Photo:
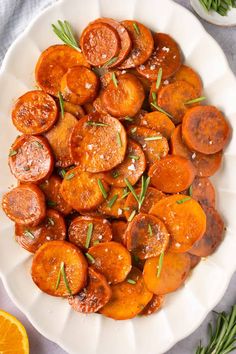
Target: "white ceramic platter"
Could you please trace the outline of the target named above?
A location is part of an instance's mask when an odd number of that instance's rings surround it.
[[[1,223],[0,248],[0,273],[5,286],[10,296],[16,304],[27,316],[38,331],[51,340],[57,343],[71,354],[152,354],[159,354],[165,352],[178,341],[193,332],[200,324],[211,309],[219,302],[225,291],[232,275],[236,268],[236,185],[235,181],[236,169],[236,139],[234,133],[225,154],[224,165],[214,180],[218,193],[218,206],[225,219],[227,230],[225,240],[216,253],[200,263],[186,283],[179,291],[168,296],[164,308],[158,313],[149,317],[117,322],[98,315],[81,315],[73,311],[65,300],[49,296],[39,291],[32,281],[30,276],[31,256],[14,242],[14,230],[13,225],[0,210]],[[236,81],[228,66],[225,56],[219,46],[205,31],[197,19],[185,9],[170,0],[64,0],[56,3],[39,16],[15,42],[9,50],[3,64],[0,76],[0,106],[1,128],[0,132],[1,150],[0,158],[1,164],[0,184],[1,188],[1,196],[15,182],[10,173],[7,163],[7,157],[10,146],[17,133],[11,122],[10,113],[13,101],[26,91],[35,88],[34,67],[42,50],[58,41],[51,29],[51,23],[55,23],[59,19],[67,19],[79,33],[92,20],[101,16],[112,17],[118,20],[134,18],[142,22],[153,30],[166,32],[173,36],[181,46],[187,62],[201,74],[209,103],[214,104],[224,111],[232,127],[236,132]]]

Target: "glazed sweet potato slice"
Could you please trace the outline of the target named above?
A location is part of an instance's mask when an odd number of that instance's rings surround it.
[[[136,21],[130,20],[125,20],[120,23],[125,27],[128,32],[132,42],[132,49],[128,57],[122,64],[119,69],[126,69],[135,67],[144,63],[151,56],[154,46],[154,41],[150,30],[142,24]]]
[[[74,296],[70,296],[68,299],[69,303],[75,311],[83,313],[95,313],[105,305],[107,304],[110,299],[112,294],[111,289],[107,282],[105,277],[101,274],[91,267],[88,268],[88,273],[87,286]]]
[[[124,221],[119,220],[117,221],[113,221],[111,222],[112,234],[112,240],[116,242],[120,243],[126,247],[126,234],[125,232],[127,228],[127,223]]]
[[[220,168],[222,159],[222,151],[210,155],[206,155],[198,152],[191,151],[184,143],[182,137],[182,126],[180,125],[175,128],[175,129],[171,137],[171,148],[172,154],[177,155],[184,157],[188,159],[192,162],[196,169],[196,175],[202,177],[207,177],[211,176],[216,173],[216,171]]]
[[[101,272],[106,278],[109,284],[115,284],[124,281],[131,269],[131,258],[130,254],[126,248],[119,243],[115,242],[108,242],[104,243],[101,243],[94,246],[89,249],[87,254],[89,261],[97,271]]]
[[[112,240],[112,232],[110,223],[105,219],[101,219],[93,217],[85,216],[78,216],[72,221],[69,227],[68,234],[70,242],[74,244],[83,250],[87,249],[91,246],[95,244],[104,242],[108,242]]]
[[[87,278],[87,268],[88,268],[86,260],[81,251],[75,246],[65,241],[51,241],[43,244],[36,252],[33,259],[31,271],[33,281],[42,291],[52,296],[65,297],[76,294],[85,286]]]
[[[140,212],[145,214],[149,213],[149,212],[153,205],[154,205],[160,200],[165,197],[165,194],[158,190],[154,188],[150,187],[149,186],[145,195],[145,198],[143,202],[141,207]],[[134,211],[138,212],[138,204],[135,198],[132,193],[129,193],[126,200],[124,208],[125,212],[125,217],[126,217],[128,221]],[[141,188],[135,188],[135,193],[139,196],[141,192]]]
[[[57,211],[52,209],[48,209],[46,213],[46,217],[43,222],[36,226],[32,227],[27,227],[23,225],[15,224],[15,238],[19,245],[31,253],[35,253],[39,247],[46,242],[57,240],[65,240],[66,236],[66,226],[65,221],[62,215]]]
[[[127,243],[127,248],[132,254],[136,256],[140,259],[146,259],[151,257],[155,257],[165,251],[168,245],[169,241],[169,234],[163,222],[159,219],[153,215],[140,213],[130,222],[126,231]]]
[[[182,133],[183,139],[189,148],[195,151],[205,154],[213,154],[218,152],[222,150],[226,145],[228,141],[230,133],[230,129],[228,124],[222,113],[214,106],[198,106],[192,108],[187,111],[183,119],[182,129]]]
[[[78,121],[73,115],[69,113],[65,113],[63,117],[61,113],[58,120],[56,124],[50,131],[45,134],[52,148],[56,161],[55,165],[59,167],[67,167],[73,164],[73,161],[70,153],[69,144],[69,139],[72,131],[78,122]]]
[[[71,169],[67,172],[65,176],[61,185],[60,192],[64,200],[74,209],[78,211],[83,210],[87,210],[94,209],[103,202],[106,196],[109,189],[107,184],[102,180],[101,175],[97,174],[93,174],[86,172],[81,171],[79,167]]]
[[[86,27],[82,33],[80,40],[80,44],[83,52],[87,60],[91,65],[96,66],[101,66],[115,57],[119,54],[120,50],[120,38],[117,31],[110,24],[101,22],[95,22],[90,24]]]
[[[206,228],[206,216],[203,210],[199,204],[194,200],[190,197],[185,196],[177,194],[167,197],[161,200],[152,207],[150,211],[150,214],[154,215],[161,219],[165,223],[166,227],[170,234],[170,246],[169,248],[170,252],[181,253],[185,252],[191,249],[194,243],[202,238],[205,232]]]
[[[190,257],[190,261],[191,265],[190,263],[191,270],[195,268],[199,263],[201,261],[201,257],[194,255],[190,253],[188,253]]]
[[[99,312],[103,315],[112,318],[116,320],[121,320],[130,319],[138,315],[149,302],[152,298],[153,294],[146,288],[141,271],[137,268],[133,267],[126,280],[119,284],[113,285],[111,286],[112,294],[110,301]]]
[[[162,265],[160,263],[160,256],[151,258],[146,260],[143,273],[144,281],[148,289],[157,295],[163,295],[177,290],[185,281],[188,275],[189,275],[191,262],[190,261],[190,256],[186,253],[178,254],[167,252],[164,255]]]
[[[224,223],[219,213],[213,208],[204,206],[204,212],[205,210],[207,220],[206,225],[206,231],[202,238],[193,245],[193,247],[188,252],[192,254],[201,257],[206,257],[214,253],[222,241],[223,240],[224,232]]]
[[[140,315],[145,316],[147,316],[155,313],[161,309],[163,305],[164,300],[164,296],[162,295],[156,295],[154,294],[151,300],[145,307],[141,312]]]
[[[189,160],[182,157],[173,155],[169,155],[162,159],[155,162],[150,168],[148,173],[151,178],[151,184],[159,190],[166,193],[177,193],[189,188],[193,181],[195,177],[195,169],[193,165]]]
[[[101,100],[102,106],[107,112],[113,116],[118,118],[128,116],[133,117],[141,108],[144,101],[145,97],[144,89],[141,83],[137,77],[133,75],[128,73],[118,76],[113,72],[113,80],[109,82],[107,86],[101,93]]]
[[[174,131],[175,127],[174,123],[171,120],[168,116],[163,113],[156,111],[154,112],[147,113],[143,116],[140,116],[140,118],[138,122],[136,119],[135,124],[151,129],[152,129],[158,132],[168,140],[169,140]]]
[[[146,157],[146,162],[150,164],[154,163],[157,160],[167,155],[169,150],[168,140],[164,137],[158,132],[148,128],[131,125],[131,126],[128,127],[127,132],[128,136],[140,144],[143,150]]]
[[[61,93],[64,100],[78,105],[82,105],[88,102],[92,102],[96,96],[98,91],[99,85],[99,80],[95,73],[87,67],[83,66],[75,66],[69,69],[62,78],[61,83]]]
[[[46,179],[50,176],[53,170],[54,160],[52,152],[47,140],[41,136],[37,136],[23,135],[16,138],[15,142],[12,144],[9,155],[8,162],[12,173],[20,182],[24,183],[29,182],[36,183],[40,183]]]
[[[171,82],[180,81],[185,81],[192,85],[197,93],[197,97],[199,97],[201,96],[203,87],[201,77],[196,73],[197,72],[190,67],[185,65],[182,65],[180,68],[171,79]]]
[[[117,119],[109,116],[103,116],[98,113],[91,113],[91,114],[81,119],[74,128],[70,138],[70,148],[73,161],[84,170],[86,171],[95,173],[109,170],[120,164],[124,159],[126,151],[127,141],[125,129]]]
[[[39,90],[30,91],[19,97],[14,106],[12,112],[12,119],[13,123],[17,129],[21,132],[25,134],[40,134],[48,130],[52,127],[56,120],[58,115],[58,111],[56,103],[52,97],[46,93]]]
[[[126,177],[133,186],[137,182],[144,172],[146,168],[146,159],[143,151],[140,145],[130,139],[128,141],[125,158],[123,162],[110,171],[104,173],[104,178],[106,182],[116,187],[126,187],[125,179]]]
[[[73,104],[74,103],[64,101],[64,111],[69,113],[71,114],[78,119],[84,116],[85,114],[85,112],[83,108],[79,105]]]
[[[111,187],[109,194],[106,200],[98,207],[98,211],[103,215],[108,217],[119,218],[123,218],[124,216],[124,207],[125,203],[126,189],[118,187]]]
[[[215,207],[215,190],[213,185],[209,179],[210,178],[202,178],[196,177],[193,182],[190,191],[192,198],[199,202],[202,205],[209,207]]]
[[[110,18],[100,18],[94,21],[95,22],[99,22],[106,23],[112,27],[116,30],[119,36],[120,40],[120,50],[116,57],[114,57],[109,61],[105,63],[106,67],[111,68],[116,67],[122,63],[126,58],[129,54],[131,50],[132,44],[130,36],[126,28],[120,23]]]
[[[44,219],[46,215],[46,211],[45,198],[43,192],[34,184],[29,183],[24,185],[22,184],[10,190],[9,192],[5,193],[2,199],[2,207],[4,211],[9,218],[16,223],[21,225],[25,225],[36,226]]]
[[[54,45],[49,47],[44,51],[43,51],[38,60],[35,70],[35,78],[38,85],[42,90],[54,96],[57,96],[60,88],[61,79],[68,69],[76,65],[82,65],[88,67],[90,66],[82,53],[66,45]]]
[[[178,81],[162,87],[159,92],[157,102],[158,102],[158,106],[162,108],[166,112],[172,116],[172,119],[175,124],[179,124],[182,120],[184,115],[187,111],[193,104],[188,104],[188,102],[199,97],[197,92],[192,85],[185,81]],[[195,103],[194,105],[199,104],[201,103]]]
[[[168,35],[164,33],[154,33],[154,50],[150,58],[143,64],[137,67],[139,73],[147,78],[152,81],[156,81],[158,74],[160,68],[162,68],[162,78],[163,80],[167,79],[177,72],[181,65],[182,59],[180,50],[178,45],[173,38]]]
[[[65,215],[67,215],[72,211],[72,207],[64,200],[60,192],[60,189],[62,181],[60,177],[56,175],[51,175],[50,178],[45,181],[41,184],[40,185],[41,190],[44,192],[46,199],[47,205],[54,209],[55,209]]]

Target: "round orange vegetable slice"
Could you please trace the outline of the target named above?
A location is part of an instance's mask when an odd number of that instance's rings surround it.
[[[57,240],[65,240],[66,236],[66,226],[65,221],[61,214],[57,211],[52,209],[48,209],[46,213],[46,218],[37,226],[31,227],[27,227],[23,225],[15,224],[15,238],[19,245],[31,253],[35,253],[39,247],[46,242]]]
[[[107,196],[107,193],[109,189],[107,184],[102,180],[101,175],[97,174],[93,174],[86,172],[81,171],[79,167],[71,169],[67,172],[65,176],[61,185],[60,191],[63,198],[72,208],[78,211],[82,210],[86,210],[95,209],[98,205],[102,203]]]
[[[12,113],[12,119],[13,123],[17,129],[21,132],[25,134],[40,134],[50,129],[56,121],[58,113],[57,105],[53,98],[45,92],[38,90],[30,91],[18,98],[13,108]]]
[[[74,296],[70,296],[68,299],[69,303],[75,311],[83,313],[92,313],[96,312],[100,309],[107,304],[110,299],[112,294],[111,289],[107,282],[105,277],[101,274],[91,267],[88,267],[88,277],[87,286]]]
[[[58,96],[58,92],[60,91],[60,86],[61,80],[63,76],[69,68],[78,65],[83,65],[89,67],[87,61],[82,53],[66,45],[54,45],[49,47],[44,51],[43,51],[38,60],[35,70],[35,78],[38,85],[42,90],[54,96]]]
[[[137,182],[144,172],[146,168],[146,159],[142,149],[140,145],[130,139],[128,141],[125,158],[123,162],[110,171],[104,173],[104,178],[106,182],[116,187],[125,187],[126,185],[124,180],[126,177],[133,186]]]
[[[46,215],[46,211],[45,198],[43,192],[36,185],[28,183],[24,185],[22,184],[12,189],[3,196],[2,201],[2,207],[4,211],[9,218],[16,223],[21,225],[25,225],[36,226],[44,219]]]
[[[89,249],[87,255],[89,261],[97,271],[101,272],[106,278],[109,284],[111,283],[114,284],[124,281],[131,269],[131,258],[130,254],[126,248],[119,243],[115,242],[107,242],[105,243],[101,243],[94,246]]]
[[[150,168],[148,173],[151,178],[151,184],[155,187],[161,191],[168,193],[175,193],[180,192],[190,187],[195,177],[195,169],[190,161],[182,157],[173,155],[169,155],[162,159],[155,162]]]
[[[180,253],[185,252],[191,249],[194,243],[202,238],[205,232],[206,228],[206,216],[203,210],[199,204],[194,200],[190,197],[185,196],[177,194],[167,197],[161,200],[152,207],[150,211],[150,214],[154,215],[161,219],[165,224],[170,234],[170,245],[169,249],[171,252]]]
[[[116,242],[120,243],[126,247],[126,234],[125,232],[127,228],[127,223],[124,221],[119,220],[117,221],[113,221],[111,222],[112,234],[112,240]]]
[[[84,250],[88,249],[92,245],[104,242],[108,242],[112,240],[112,232],[110,223],[105,219],[101,219],[93,217],[85,216],[78,216],[72,221],[69,227],[68,234],[70,242],[74,244],[80,248]]]
[[[31,271],[33,282],[44,292],[53,296],[66,297],[69,295],[73,295],[77,293],[85,286],[87,278],[87,262],[81,251],[75,246],[65,241],[51,241],[43,244],[36,252],[33,259]]]
[[[202,178],[196,177],[193,182],[191,190],[192,198],[199,202],[202,206],[203,205],[210,207],[215,207],[215,190],[213,185],[209,179],[210,178]]]
[[[127,141],[125,129],[117,119],[109,116],[103,116],[98,113],[91,113],[91,114],[79,120],[79,121],[73,130],[70,140],[70,149],[73,160],[80,168],[89,172],[100,172],[109,170],[120,164],[124,159],[126,151]]]
[[[228,124],[222,113],[214,106],[198,106],[188,110],[183,119],[182,130],[183,139],[184,141],[190,149],[200,152],[204,154],[213,154],[218,152],[222,150],[226,145],[229,139],[230,129]]]
[[[126,231],[127,243],[127,249],[134,255],[141,259],[146,259],[151,257],[155,257],[166,250],[169,242],[169,234],[164,224],[161,220],[154,216],[147,214],[140,213],[130,222]]]
[[[180,81],[185,81],[192,85],[197,93],[197,97],[199,97],[201,96],[203,87],[201,78],[200,77],[192,68],[185,65],[182,65],[180,68],[171,79],[171,82]]]
[[[153,294],[146,288],[141,271],[137,268],[133,267],[126,280],[121,283],[111,286],[112,294],[110,301],[99,311],[104,316],[112,318],[116,320],[121,320],[130,319],[138,315],[149,302],[152,298]]]
[[[138,125],[151,129],[152,129],[160,133],[167,139],[169,140],[174,131],[175,127],[175,126],[171,120],[166,114],[156,111],[154,112],[146,113],[146,114],[142,116],[141,115],[139,120],[138,123],[136,119],[135,124]]]
[[[190,261],[190,257],[187,253],[179,254],[172,253],[166,252],[160,263],[160,259],[161,256],[148,259],[145,263],[144,268],[143,275],[145,283],[148,289],[157,295],[163,295],[177,290],[185,281],[188,275],[189,275],[191,262]]]
[[[130,20],[125,20],[120,23],[125,27],[128,32],[132,42],[132,49],[127,59],[120,65],[120,69],[125,69],[135,67],[144,63],[151,56],[153,49],[154,45],[154,41],[150,30],[142,24],[136,21]]]
[[[164,296],[162,295],[156,295],[154,294],[151,300],[145,307],[140,314],[140,315],[144,316],[148,316],[155,313],[161,309],[163,305],[164,300]]]

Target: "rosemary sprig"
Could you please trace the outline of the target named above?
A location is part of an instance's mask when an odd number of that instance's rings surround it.
[[[116,88],[118,87],[118,83],[115,72],[112,72],[112,80]]]
[[[210,337],[209,342],[207,346],[203,347],[201,343],[196,350],[195,354],[227,354],[233,352],[236,348],[236,306],[235,304],[227,315],[225,312],[219,313],[215,313],[217,314],[217,318],[214,331],[213,330],[212,324],[209,324],[209,329]]]
[[[87,253],[85,253],[85,255],[89,261],[89,262],[93,264],[94,262],[95,264],[95,259],[94,258],[91,254]]]
[[[111,65],[115,63],[117,61],[118,57],[114,57],[112,58],[106,62],[103,66],[103,68],[107,68],[106,67]]]
[[[111,208],[112,208],[112,207],[118,198],[118,194],[115,194],[110,200],[109,202],[108,200],[108,207]]]
[[[162,140],[162,136],[151,136],[153,137],[148,137],[144,138],[145,141],[149,141]]]
[[[105,200],[106,199],[107,199],[108,194],[107,193],[105,189],[101,180],[102,179],[98,179],[98,185]]]
[[[153,235],[153,232],[151,224],[148,224],[148,232],[150,237],[154,236]]]
[[[66,170],[65,169],[61,169],[59,170],[59,174],[64,180],[64,178],[66,174]]]
[[[185,102],[185,105],[187,105],[201,102],[205,100],[207,98],[203,96],[201,97],[199,97],[195,99],[190,100]]]
[[[137,284],[135,283],[137,282],[132,279],[127,279],[127,283],[134,285]]]
[[[89,121],[85,123],[87,124],[85,125],[94,126],[103,126],[101,127],[109,126],[109,124],[105,123],[97,122],[93,121]]]
[[[24,236],[25,236],[33,240],[35,239],[35,237],[33,233],[29,230],[28,229],[24,231]]]
[[[162,75],[163,71],[161,67],[158,72],[156,83],[156,90],[158,90],[160,86],[162,78]]]
[[[187,197],[176,201],[177,204],[182,204],[191,199],[190,197]]]
[[[16,150],[10,150],[8,157],[9,156],[10,157],[14,156],[19,152]]]
[[[121,137],[119,132],[117,132],[117,142],[119,147],[121,148],[122,146],[122,142]]]
[[[133,160],[137,160],[136,161],[140,159],[140,157],[135,155],[128,155],[129,158]]]
[[[58,275],[57,281],[56,284],[56,290],[58,289],[61,279],[61,275],[62,275],[64,283],[66,287],[69,294],[70,295],[72,295],[72,292],[69,285],[68,280],[66,276],[65,269],[65,263],[63,262],[61,262],[60,269]]]
[[[156,104],[155,105],[152,101],[151,104],[157,111],[158,111],[165,114],[170,118],[173,119],[172,115],[167,112],[160,107]]]
[[[136,214],[136,210],[133,210],[128,219],[128,222],[131,222],[135,216]]]
[[[59,90],[58,94],[60,106],[61,114],[63,118],[64,116],[64,102],[63,97],[61,92]]]
[[[89,248],[89,246],[90,244],[93,231],[93,227],[94,227],[93,223],[89,223],[87,231],[86,241],[85,244],[85,248]]]
[[[152,99],[154,104],[156,105],[157,103],[157,96],[156,92],[153,91],[152,94]]]
[[[193,193],[193,185],[190,185],[189,190],[189,196],[192,197]]]
[[[139,197],[136,193],[133,187],[127,178],[124,179],[125,182],[130,191],[133,195],[138,204],[138,210],[139,212],[144,201],[148,186],[150,182],[150,177],[145,178],[143,175],[142,178],[141,191]]]
[[[133,22],[133,26],[135,31],[137,35],[140,35],[140,30],[138,26],[135,22]]]
[[[132,118],[128,116],[127,116],[124,118],[126,121],[133,122],[133,118]]]
[[[65,176],[65,180],[70,180],[76,175],[73,173],[69,173],[69,174]]]
[[[33,141],[32,144],[33,144],[37,147],[43,149],[43,145],[38,141]]]
[[[113,178],[115,178],[119,177],[120,174],[119,171],[113,170],[115,171],[111,171],[113,172],[111,173]]]
[[[159,260],[157,268],[157,276],[159,279],[162,270],[163,264],[164,255],[164,251],[162,252],[161,253],[159,257]]]
[[[81,52],[81,50],[75,38],[70,25],[67,20],[63,22],[59,20],[58,20],[58,25],[52,24],[52,26],[54,32],[62,41],[63,42],[74,49],[80,52]]]

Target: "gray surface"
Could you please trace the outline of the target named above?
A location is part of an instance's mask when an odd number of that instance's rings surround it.
[[[21,11],[25,13],[27,7],[27,20],[31,18],[36,11],[47,3],[52,2],[51,0],[0,0],[0,38],[2,44],[7,32],[11,31],[8,35],[8,40],[14,39],[17,34],[21,32],[23,26],[21,25],[16,26],[16,20],[21,16],[16,16],[15,7],[11,7],[11,11],[5,8],[4,4],[14,2],[17,6],[21,5]],[[0,308],[10,312],[16,316],[22,321],[26,328],[29,336],[31,351],[32,354],[65,354],[65,352],[55,344],[42,337],[31,325],[23,314],[16,308],[8,297],[0,280]],[[202,22],[207,31],[216,39],[223,49],[227,56],[231,67],[236,75],[236,29],[221,28]],[[200,339],[206,340],[207,324],[213,317],[211,313],[199,328],[199,329],[190,336],[176,345],[169,351],[165,354],[194,354],[197,345]],[[236,273],[232,279],[229,287],[224,297],[220,303],[216,308],[218,311],[227,310],[234,304],[236,303]],[[176,2],[190,8],[189,1],[187,0],[178,0]],[[16,28],[12,29],[12,21],[14,22]],[[10,20],[6,20],[6,16],[11,16]],[[4,17],[4,27],[2,20]],[[7,47],[6,40],[4,46]]]

